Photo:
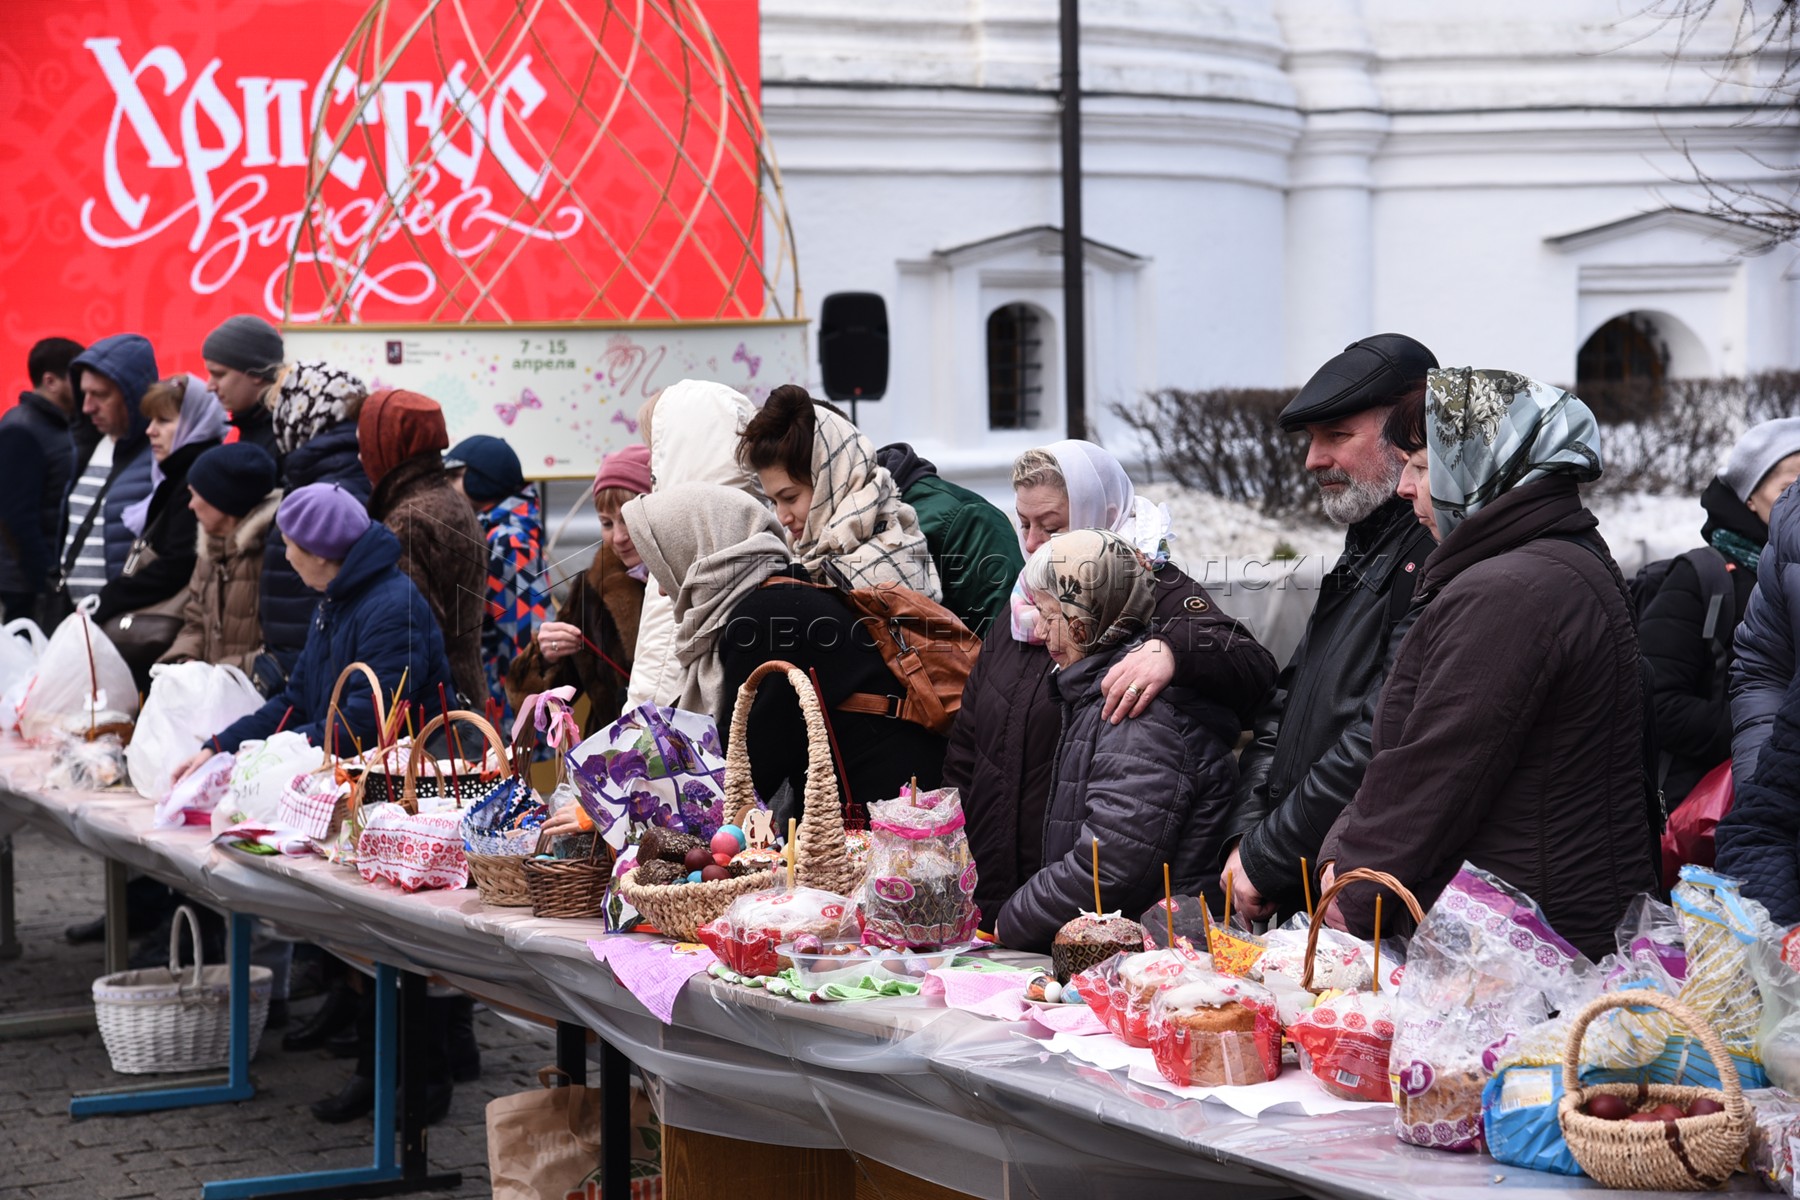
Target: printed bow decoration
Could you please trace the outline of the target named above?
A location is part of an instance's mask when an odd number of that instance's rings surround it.
[[[562,686],[528,696],[522,703],[512,728],[512,738],[516,743],[528,719],[532,721],[541,743],[560,753],[571,749],[581,740],[578,726],[572,714],[571,704],[577,690],[572,686]]]
[[[501,401],[494,404],[495,412],[506,426],[513,425],[521,411],[529,409],[536,410],[542,409],[542,402],[532,389],[528,387],[522,390],[519,401],[514,405]]]

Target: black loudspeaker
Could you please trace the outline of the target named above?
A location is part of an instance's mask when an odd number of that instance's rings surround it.
[[[880,294],[861,292],[827,294],[823,301],[819,321],[819,355],[824,391],[832,401],[874,400],[883,396],[887,385],[889,358],[888,326],[885,302]]]

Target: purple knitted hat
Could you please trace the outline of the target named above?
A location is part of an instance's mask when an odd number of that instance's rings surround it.
[[[277,513],[277,526],[285,538],[311,553],[327,560],[342,561],[372,522],[363,504],[356,496],[335,483],[316,483],[296,489],[283,499]]]

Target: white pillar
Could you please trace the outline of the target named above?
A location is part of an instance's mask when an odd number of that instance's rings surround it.
[[[1284,373],[1289,384],[1301,384],[1325,361],[1356,339],[1380,331],[1373,327],[1374,262],[1372,216],[1372,162],[1390,126],[1372,76],[1375,56],[1358,0],[1280,0],[1277,11],[1289,49],[1287,68],[1306,124],[1290,160],[1284,260]]]

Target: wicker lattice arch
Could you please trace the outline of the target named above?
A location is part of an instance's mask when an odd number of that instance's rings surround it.
[[[699,0],[374,0],[318,90],[304,211],[293,234],[279,305],[289,320],[304,322],[418,321],[451,324],[478,322],[732,320],[804,317],[793,244],[777,166],[760,119],[754,82],[742,78],[727,51],[755,62],[754,10],[707,6],[733,27],[710,25]]]

